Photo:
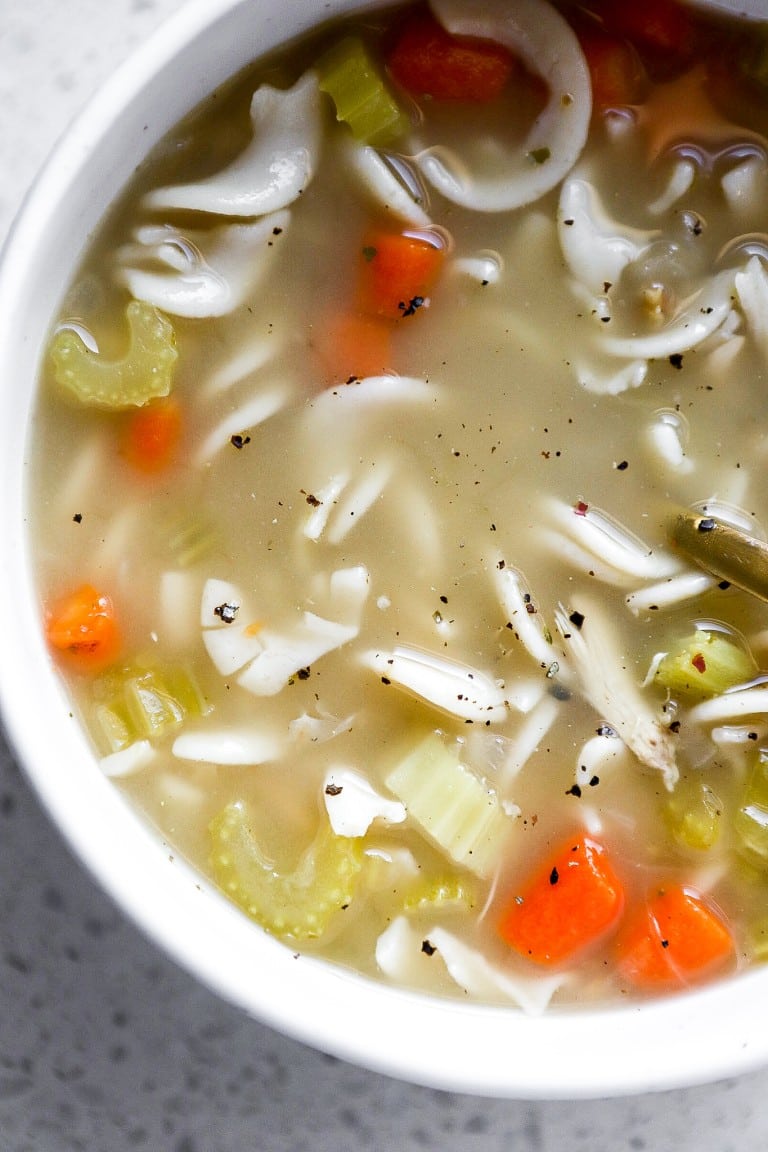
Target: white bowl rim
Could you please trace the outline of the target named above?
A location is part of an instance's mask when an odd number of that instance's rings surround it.
[[[55,225],[55,205],[105,147],[104,141],[118,114],[128,114],[146,81],[209,38],[212,30],[242,26],[251,0],[190,0],[110,80],[72,126],[42,171],[9,237],[0,264],[0,482],[10,544],[0,574],[0,707],[9,741],[45,807],[78,856],[141,930],[197,978],[256,1018],[297,1039],[359,1065],[438,1089],[521,1099],[575,1099],[665,1090],[732,1076],[768,1064],[768,1033],[756,1008],[768,998],[768,972],[756,970],[678,997],[638,1004],[554,1012],[537,1019],[513,1011],[428,998],[382,985],[291,951],[265,936],[194,873],[138,818],[98,770],[89,747],[68,716],[66,700],[42,642],[24,527],[24,477],[17,428],[26,418],[27,381],[22,380],[18,394],[8,386],[18,372],[18,335],[36,296],[35,263],[41,240]],[[87,813],[72,782],[87,786]],[[305,10],[324,13],[330,6],[320,0]],[[50,768],[56,758],[63,760],[67,773]],[[30,654],[20,665],[16,652]]]

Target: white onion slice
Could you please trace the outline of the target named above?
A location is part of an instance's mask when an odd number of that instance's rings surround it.
[[[258,696],[270,696],[278,694],[300,670],[308,667],[327,654],[341,647],[357,636],[357,628],[326,619],[310,612],[305,612],[299,622],[289,631],[279,634],[265,629],[260,635],[264,648],[238,677],[238,683],[247,690]]]
[[[250,112],[254,135],[251,142],[235,161],[222,171],[198,182],[161,188],[149,193],[144,200],[145,208],[178,209],[242,218],[262,216],[288,206],[306,189],[314,174],[319,156],[321,139],[321,100],[317,77],[309,71],[290,89],[283,91],[264,84],[252,96]]]
[[[377,940],[375,953],[378,966],[385,975],[401,984],[428,986],[434,983],[434,966],[441,961],[451,978],[464,993],[488,1002],[503,1000],[513,1003],[529,1015],[540,1015],[548,1006],[554,993],[571,979],[567,973],[523,975],[507,964],[503,968],[493,964],[480,952],[465,943],[442,926],[436,925],[426,932],[411,924],[404,915],[395,919]],[[436,951],[429,955],[423,948],[425,938]]]
[[[516,777],[537,749],[558,717],[561,707],[560,703],[551,695],[543,695],[541,699],[527,715],[508,743],[502,772],[505,785]]]
[[[235,411],[228,414],[207,435],[195,453],[195,464],[199,466],[209,463],[212,457],[232,443],[232,437],[245,436],[252,430],[266,421],[282,409],[288,401],[288,389],[281,384],[276,384],[254,396]]]
[[[221,729],[187,730],[177,736],[172,746],[172,753],[176,758],[188,761],[230,766],[250,766],[278,760],[283,751],[283,741],[273,733],[260,731],[250,728],[234,728],[230,726]]]
[[[146,768],[155,758],[157,754],[156,750],[149,740],[139,740],[122,749],[104,756],[99,763],[101,769],[105,776],[115,779],[132,775]]]
[[[470,209],[486,212],[507,211],[535,201],[556,186],[574,165],[586,142],[591,113],[591,90],[588,69],[577,38],[565,20],[544,0],[518,0],[512,5],[505,0],[431,0],[436,17],[451,34],[491,40],[503,45],[519,56],[528,68],[546,82],[549,90],[548,101],[521,146],[509,154],[508,162],[492,177],[478,178],[459,168],[454,159],[439,148],[425,148],[415,159],[426,179],[447,199]],[[538,164],[532,157],[543,153],[547,157]]]

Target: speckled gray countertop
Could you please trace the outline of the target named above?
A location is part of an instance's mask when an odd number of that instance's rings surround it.
[[[424,1090],[350,1067],[279,1036],[217,999],[176,967],[147,942],[98,889],[60,841],[4,746],[0,744],[0,1152],[313,1152],[435,1148],[443,1152],[738,1152],[768,1148],[768,1071],[726,1083],[651,1097],[570,1104],[490,1101]],[[25,192],[54,140],[97,85],[182,0],[0,0],[0,239],[4,236]]]

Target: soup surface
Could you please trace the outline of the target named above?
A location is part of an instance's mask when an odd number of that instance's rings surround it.
[[[103,768],[173,846],[286,945],[410,987],[538,1010],[553,1005],[673,992],[763,959],[768,945],[768,690],[760,673],[768,657],[765,400],[768,348],[768,38],[759,27],[709,21],[667,0],[632,8],[593,0],[553,8],[542,0],[437,0],[330,26],[236,79],[156,149],[101,229],[63,304],[47,355],[31,454],[36,481],[30,499],[45,632]]]

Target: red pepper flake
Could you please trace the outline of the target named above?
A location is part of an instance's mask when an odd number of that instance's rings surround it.
[[[582,501],[578,501],[574,507],[574,513],[578,516],[585,516],[589,508],[588,504]]]
[[[699,673],[704,674],[706,671],[706,662],[702,653],[696,653],[692,658],[691,662],[693,666]]]

